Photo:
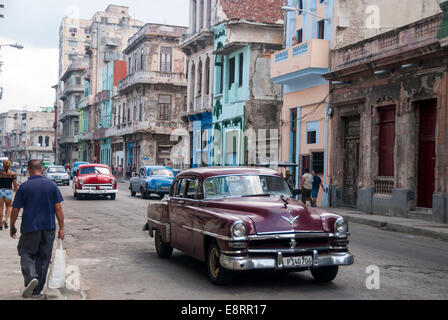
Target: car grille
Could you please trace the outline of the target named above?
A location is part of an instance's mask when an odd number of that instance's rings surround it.
[[[94,189],[92,190],[97,190],[97,186],[98,188],[98,190],[112,190],[114,189],[112,185],[108,184],[102,185],[98,185],[86,184],[88,185],[84,185],[82,189],[85,190]]]
[[[250,241],[249,246],[250,249],[286,249],[291,248],[291,239],[274,239],[264,240]],[[330,245],[327,238],[303,238],[299,239],[295,239],[296,243],[294,248],[324,247],[328,247]]]

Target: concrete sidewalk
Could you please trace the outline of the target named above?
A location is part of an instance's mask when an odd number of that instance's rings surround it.
[[[0,293],[0,300],[34,300],[32,299],[23,299],[21,295],[24,285],[23,277],[21,271],[20,260],[17,249],[19,234],[17,239],[12,239],[9,235],[9,229],[7,230],[3,229],[0,233]],[[65,290],[52,290],[45,287],[44,292],[46,296],[44,300],[80,300],[72,297],[74,293],[66,293]],[[15,226],[20,226],[21,221],[20,216]],[[51,265],[50,267],[49,273],[50,275]],[[56,246],[56,240],[55,242],[55,248]]]
[[[348,221],[350,222],[368,225],[390,231],[396,231],[416,235],[425,236],[446,241],[448,241],[448,224],[442,224],[440,223],[401,217],[396,217],[368,214],[350,209],[340,208],[332,208],[328,210],[342,216]]]

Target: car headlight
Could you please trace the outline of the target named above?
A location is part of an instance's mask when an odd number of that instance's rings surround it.
[[[236,238],[240,238],[245,237],[247,232],[245,224],[242,222],[237,222],[232,226],[231,230],[232,236]]]
[[[116,182],[116,181],[113,177],[113,180],[112,178],[110,182],[113,186]]]
[[[342,218],[338,218],[340,219],[336,220],[334,228],[337,237],[338,236],[346,236],[348,233],[348,223]]]
[[[85,184],[85,181],[84,180],[80,180],[79,183],[81,186]]]

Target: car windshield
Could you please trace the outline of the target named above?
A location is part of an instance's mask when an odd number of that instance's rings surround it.
[[[89,167],[81,168],[80,173],[81,175],[92,174],[103,174],[110,175],[111,173],[109,169],[105,167],[97,167],[91,166],[93,167]]]
[[[66,173],[66,170],[62,167],[51,167],[53,168],[48,168],[48,173]]]
[[[174,176],[173,172],[167,169],[152,169],[150,175],[153,176],[154,176],[173,177],[175,177]]]
[[[213,199],[225,197],[238,197],[261,196],[271,196],[271,195],[291,197],[292,195],[284,179],[274,176],[251,175],[251,176],[235,176],[216,177],[207,179],[204,184],[205,198],[209,199]]]

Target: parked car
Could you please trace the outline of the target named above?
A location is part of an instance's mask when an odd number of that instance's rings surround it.
[[[72,180],[74,177],[75,172],[77,172],[80,165],[89,164],[91,163],[89,162],[84,162],[80,161],[82,162],[75,162],[72,167],[70,172],[70,176]]]
[[[138,176],[131,178],[130,183],[130,190],[131,196],[136,196],[137,193],[140,193],[142,199],[144,199],[152,194],[156,194],[163,198],[170,193],[170,189],[175,177],[174,173],[172,169],[168,167],[154,166],[145,166],[140,169]]]
[[[68,186],[70,185],[70,177],[66,170],[63,166],[50,166],[45,170],[44,175],[45,177],[59,185],[63,185]]]
[[[283,177],[276,171],[264,168],[209,168],[188,169],[177,176],[170,190],[170,197],[160,202],[149,203],[147,223],[144,227],[155,240],[157,255],[162,258],[170,258],[174,248],[206,263],[209,278],[215,284],[224,284],[230,281],[236,271],[269,269],[296,272],[310,270],[315,280],[321,282],[331,282],[337,275],[339,267],[354,264],[354,258],[348,249],[348,224],[342,217],[325,210],[307,207],[292,197],[298,194],[298,190],[291,191]]]
[[[79,166],[77,171],[75,172],[73,180],[73,185],[74,197],[79,200],[85,196],[101,196],[105,197],[110,196],[112,200],[115,200],[118,190],[117,179],[113,176],[109,166],[100,164],[84,164]]]

